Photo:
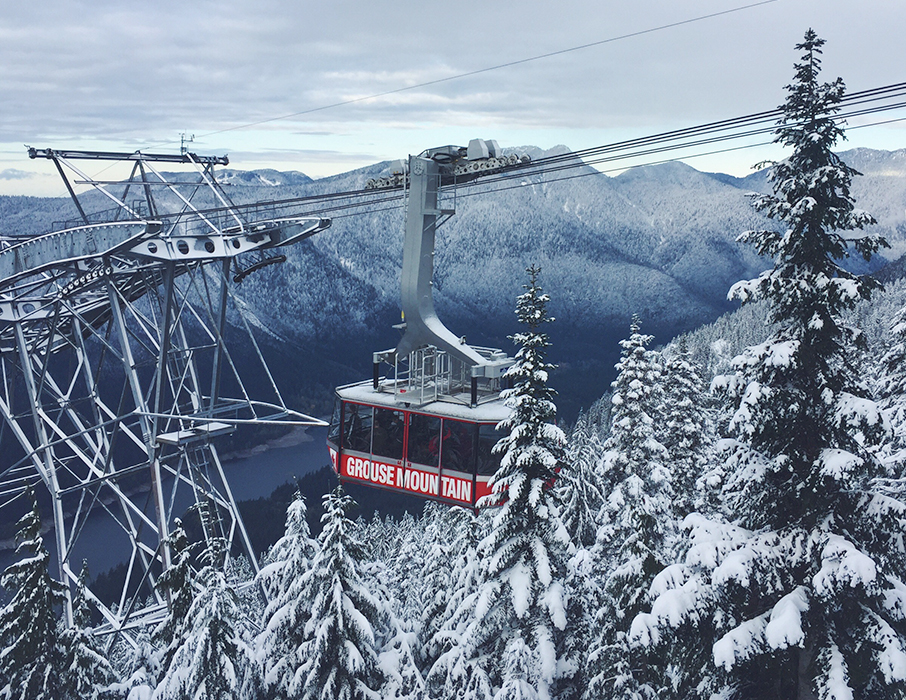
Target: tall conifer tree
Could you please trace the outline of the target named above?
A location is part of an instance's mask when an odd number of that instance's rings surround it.
[[[546,698],[563,679],[567,613],[564,586],[568,536],[561,520],[552,487],[559,471],[567,467],[564,433],[556,424],[555,391],[548,385],[549,372],[555,367],[546,360],[550,341],[542,327],[553,320],[546,311],[549,298],[539,284],[539,267],[528,267],[529,283],[517,301],[517,317],[525,329],[512,337],[519,348],[514,365],[506,372],[514,387],[502,393],[512,413],[499,427],[508,433],[494,448],[502,456],[500,466],[493,478],[488,503],[500,505],[492,517],[491,532],[479,546],[485,563],[485,580],[476,596],[463,601],[472,606],[470,622],[460,641],[459,658],[455,649],[442,656],[436,665],[446,668],[448,678],[455,678],[454,669],[462,668],[463,697],[479,697],[492,686],[499,700],[518,697]]]
[[[317,543],[312,539],[306,516],[307,508],[301,493],[297,491],[287,510],[284,536],[270,550],[267,565],[260,571],[259,578],[271,598],[264,612],[264,628],[256,641],[266,687],[278,697],[290,697],[289,687],[301,663],[298,652],[304,640],[304,630],[311,613],[308,600],[302,595],[305,578],[317,551]]]
[[[223,569],[225,542],[220,538],[210,537],[201,558],[203,566],[197,577],[200,590],[188,610],[181,640],[174,649],[170,660],[154,692],[154,700],[234,700],[238,695],[247,671],[251,668],[251,652],[245,640],[245,624],[238,595],[229,584]],[[201,511],[203,528],[207,526],[208,510]]]
[[[667,450],[670,456],[675,511],[681,515],[691,512],[696,501],[696,483],[701,467],[703,445],[708,427],[709,411],[706,402],[701,374],[693,362],[685,341],[682,337],[677,344],[672,345],[664,363],[662,387],[662,404],[658,408],[660,426],[656,432],[659,440]]]
[[[296,661],[299,665],[288,688],[289,696],[306,700],[364,700],[378,697],[378,690],[384,679],[378,661],[381,629],[387,614],[386,604],[373,595],[363,578],[364,544],[358,539],[355,525],[345,515],[355,502],[339,488],[324,497],[323,529],[318,539],[319,548],[310,568],[303,578],[300,599],[311,611],[304,627],[304,640],[298,651]]]
[[[640,319],[633,317],[629,338],[621,341],[622,353],[613,385],[611,433],[604,446],[603,467],[605,496],[597,542],[592,551],[602,578],[602,606],[596,609],[586,666],[585,698],[654,698],[660,679],[645,651],[630,648],[627,635],[632,618],[644,605],[652,579],[666,564],[674,526],[674,513],[671,464],[668,451],[655,437],[655,412],[661,405],[662,364],[660,355],[646,348],[653,338],[640,332]]]
[[[13,597],[0,611],[0,696],[7,700],[57,700],[61,697],[64,656],[58,632],[58,621],[54,610],[65,603],[64,585],[51,578],[48,569],[49,555],[40,533],[41,524],[37,501],[33,500],[32,508],[18,522],[17,546],[16,553],[21,558],[6,569],[0,579],[0,583]]]
[[[723,493],[736,519],[731,524],[690,515],[691,545],[683,563],[669,567],[653,583],[657,597],[650,612],[636,617],[632,631],[639,642],[655,644],[669,627],[698,626],[698,639],[712,639],[711,655],[720,672],[695,679],[700,657],[687,666],[688,678],[701,693],[724,687],[725,697],[781,700],[903,697],[906,687],[906,561],[902,545],[906,532],[906,505],[879,490],[873,478],[882,474],[875,452],[890,428],[852,368],[860,333],[844,324],[842,313],[869,296],[878,285],[872,278],[854,276],[839,265],[851,244],[867,260],[884,243],[880,237],[848,233],[873,222],[869,214],[856,209],[849,188],[855,172],[830,150],[844,134],[834,117],[845,90],[842,81],[818,82],[822,42],[811,29],[797,49],[802,51],[775,140],[794,149],[789,159],[772,167],[773,194],[755,197],[755,207],[780,223],[780,230],[746,232],[741,238],[775,259],[775,267],[754,280],[738,283],[730,293],[744,302],[763,298],[770,304],[777,331],[765,343],[749,348],[734,361],[736,373],[724,383],[736,406],[730,427],[734,438],[723,443],[727,474]]]
[[[65,658],[64,662],[65,672],[63,676],[64,686],[62,696],[68,700],[92,700],[117,679],[110,663],[90,630],[90,611],[85,593],[85,588],[88,575],[87,562],[83,562],[73,603],[73,626],[65,630],[62,636]]]
[[[896,314],[891,324],[887,348],[881,360],[881,369],[877,388],[882,408],[891,423],[894,434],[894,438],[888,449],[888,460],[896,470],[896,476],[904,477],[903,469],[906,462],[906,307],[902,307]]]
[[[153,641],[162,648],[158,668],[167,669],[175,651],[183,641],[188,628],[188,614],[195,596],[194,585],[194,574],[191,564],[191,552],[186,533],[180,519],[176,519],[167,543],[171,553],[171,567],[158,578],[157,587],[167,596],[168,606],[168,614],[154,631],[152,637]],[[150,671],[155,667],[151,666],[146,669]]]
[[[558,496],[563,506],[563,520],[572,541],[577,547],[591,548],[594,544],[598,529],[598,520],[605,498],[601,486],[600,464],[603,447],[596,431],[592,431],[589,422],[584,416],[580,416],[569,438],[569,456],[570,468],[561,473],[557,483]]]
[[[459,509],[450,509],[448,517],[451,526],[445,529],[453,535],[449,552],[449,578],[446,591],[440,595],[440,601],[444,606],[442,616],[424,628],[434,630],[432,637],[423,643],[423,655],[430,666],[426,676],[429,696],[437,700],[462,700],[486,697],[490,692],[490,681],[482,665],[488,661],[471,646],[473,639],[469,630],[474,627],[474,611],[485,580],[485,570],[477,551],[487,529],[489,518],[486,511],[475,517],[464,513],[459,518],[453,514]]]

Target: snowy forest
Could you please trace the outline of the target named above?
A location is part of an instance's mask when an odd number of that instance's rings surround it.
[[[820,80],[822,40],[810,29],[796,48],[800,55],[775,134],[789,156],[771,168],[772,193],[753,195],[752,206],[777,226],[741,233],[739,241],[774,264],[757,278],[740,281],[728,291],[742,308],[657,350],[638,317],[627,331],[611,392],[583,413],[569,431],[557,422],[556,395],[548,384],[552,324],[541,270],[533,265],[515,308],[521,330],[512,337],[518,352],[505,395],[512,412],[495,449],[502,459],[487,504],[477,512],[429,503],[419,516],[351,521],[351,499],[340,487],[323,497],[322,531],[312,535],[301,496],[288,506],[283,537],[263,557],[259,576],[212,537],[200,552],[177,527],[169,541],[173,564],[160,581],[170,605],[164,622],[118,638],[93,636],[91,602],[80,589],[73,594],[73,625],[61,622],[62,585],[51,579],[37,506],[19,522],[17,559],[0,579],[10,598],[0,612],[0,697],[21,700],[112,698],[167,700],[218,698],[460,700],[838,699],[906,698],[906,282],[850,273],[849,254],[867,261],[886,245],[849,191],[857,172],[834,155],[844,129],[833,117],[845,90],[842,80]]]

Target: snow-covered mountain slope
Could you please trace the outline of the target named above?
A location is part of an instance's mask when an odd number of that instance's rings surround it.
[[[456,215],[438,231],[435,270],[435,298],[439,314],[451,330],[475,343],[509,347],[507,336],[516,330],[513,306],[525,280],[524,268],[533,263],[542,266],[542,283],[552,298],[550,309],[558,322],[550,329],[561,368],[560,392],[581,391],[585,406],[605,389],[632,314],[638,313],[657,344],[716,318],[730,308],[725,296],[730,285],[769,266],[734,241],[743,230],[773,225],[752,210],[746,194],[769,189],[764,171],[742,178],[700,172],[680,162],[632,169],[615,177],[574,171],[525,178],[523,187],[455,199]],[[398,302],[404,213],[401,207],[361,215],[336,217],[330,230],[287,251],[288,262],[249,276],[238,291],[255,310],[256,316],[281,336],[343,364],[355,366],[337,381],[349,381],[368,374],[371,351],[394,345],[398,336],[389,326],[399,319]],[[853,184],[858,206],[872,212],[892,246],[887,258],[896,259],[906,248],[906,150],[890,152],[855,149],[841,155],[865,175]],[[231,198],[238,203],[356,190],[385,167],[379,164],[313,182],[300,173],[222,171]],[[0,196],[0,233],[36,233],[75,213],[66,201]],[[561,147],[547,151],[528,149],[535,158],[566,151]]]
[[[283,172],[271,169],[266,169],[251,171],[246,171],[231,169],[222,169],[217,172],[217,181],[224,185],[278,187],[308,184],[313,181],[310,177],[299,171],[293,171]]]

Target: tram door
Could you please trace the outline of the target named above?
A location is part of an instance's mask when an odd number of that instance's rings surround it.
[[[476,424],[444,417],[442,422],[441,457],[441,498],[462,503],[475,503],[475,480],[474,473]]]
[[[405,487],[407,491],[411,491],[435,498],[440,497],[440,479],[441,427],[442,419],[436,416],[414,413],[408,413],[407,456]]]

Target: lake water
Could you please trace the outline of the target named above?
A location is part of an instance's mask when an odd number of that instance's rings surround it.
[[[326,445],[327,427],[311,427],[275,442],[265,450],[222,462],[226,477],[236,502],[268,496],[274,489],[292,479],[316,471],[330,463]],[[130,551],[127,538],[106,514],[92,514],[84,525],[71,565],[78,570],[82,558],[88,559],[90,572],[94,575],[103,572],[128,559]],[[55,537],[52,530],[44,535],[44,543],[51,552],[51,574],[56,577]],[[0,551],[0,572],[16,559],[13,551]]]
[[[330,460],[326,445],[327,427],[311,427],[305,429],[305,441],[287,446],[272,446],[265,451],[241,458],[223,462],[225,474],[236,500],[246,500],[267,496],[277,487],[297,477],[310,473],[330,464]]]

